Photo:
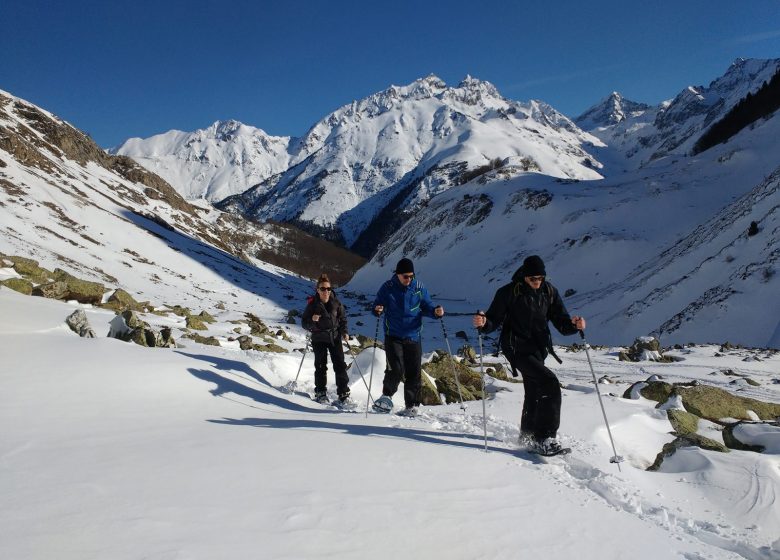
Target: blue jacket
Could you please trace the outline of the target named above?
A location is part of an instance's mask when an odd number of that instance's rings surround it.
[[[434,312],[435,306],[426,289],[415,277],[408,287],[404,287],[394,274],[393,277],[381,286],[376,296],[373,307],[380,305],[384,307],[384,334],[388,336],[419,341],[422,328],[422,315],[435,318]]]

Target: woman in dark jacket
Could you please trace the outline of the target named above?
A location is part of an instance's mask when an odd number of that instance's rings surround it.
[[[312,333],[311,339],[315,360],[315,401],[321,404],[330,404],[326,394],[327,376],[327,357],[330,352],[336,379],[338,399],[334,404],[342,406],[355,404],[350,397],[349,380],[346,370],[342,340],[348,340],[347,320],[344,308],[333,293],[331,284],[327,275],[323,273],[317,282],[315,295],[309,298],[308,304],[302,316],[302,326]]]
[[[546,455],[560,453],[562,449],[556,438],[560,422],[561,395],[560,384],[555,374],[544,365],[545,358],[550,354],[560,362],[553,348],[548,322],[552,323],[562,335],[572,335],[585,328],[585,319],[578,316],[571,317],[566,309],[558,292],[545,278],[545,265],[540,257],[533,255],[526,258],[522,266],[514,275],[511,283],[499,288],[487,312],[474,315],[473,325],[486,334],[501,326],[501,346],[514,371],[519,370],[523,379],[525,394],[521,419],[521,443],[526,444],[532,450]]]

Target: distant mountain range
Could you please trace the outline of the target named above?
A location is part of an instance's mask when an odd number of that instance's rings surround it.
[[[263,261],[325,270],[339,259],[314,246],[321,241],[242,219],[273,220],[300,226],[322,238],[336,240],[373,258],[349,283],[352,290],[372,293],[403,255],[414,259],[419,273],[436,297],[469,311],[485,305],[529,253],[543,255],[551,279],[565,294],[568,307],[589,317],[594,342],[629,343],[634,336],[652,333],[669,342],[708,341],[780,346],[780,322],[770,310],[780,308],[777,268],[779,241],[780,120],[769,112],[707,151],[690,155],[698,138],[737,104],[749,104],[752,95],[778,72],[780,60],[739,60],[708,86],[690,86],[671,100],[650,108],[614,93],[572,121],[540,101],[520,103],[503,98],[491,84],[468,77],[455,88],[432,76],[349,103],[317,123],[302,138],[276,138],[231,120],[194,133],[171,132],[149,139],[127,141],[116,153],[135,153],[140,163],[170,179],[174,188],[124,155],[106,155],[81,132],[34,105],[0,91],[0,211],[3,235],[0,250],[65,264],[72,272],[116,278],[132,267],[130,287],[141,292],[160,280],[198,298],[186,281],[186,261],[217,267],[224,278],[242,271],[244,286],[254,286],[248,263],[267,268]],[[161,238],[166,247],[145,255],[143,248]],[[204,196],[233,215],[213,208]]]

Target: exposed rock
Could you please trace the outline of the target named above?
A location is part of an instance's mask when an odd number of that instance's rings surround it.
[[[178,306],[180,305],[176,305],[171,308],[172,312],[177,315],[183,317],[187,317],[191,315],[192,313],[190,309],[186,307]]]
[[[442,350],[431,362],[423,365],[424,371],[435,380],[438,393],[445,396],[447,403],[459,402],[458,390],[456,380],[453,376],[453,367],[461,389],[463,401],[480,399],[482,394],[482,379],[480,375],[456,360]]]
[[[288,334],[282,329],[278,329],[275,334],[276,334],[276,337],[289,342],[291,340]]]
[[[676,409],[667,409],[667,416],[673,428],[675,435],[682,436],[682,435],[695,434],[697,431],[699,418],[692,414],[682,410]]]
[[[0,281],[0,285],[1,285],[25,295],[31,295],[33,290],[33,284],[27,280],[20,278],[12,278]]]
[[[129,293],[122,289],[116,289],[108,299],[106,303],[102,306],[108,308],[118,311],[131,310],[140,311],[144,309],[144,306],[135,300]]]
[[[265,323],[256,316],[250,313],[244,313],[250,327],[250,334],[254,336],[261,336],[265,334],[270,334],[269,329]]]
[[[749,422],[738,422],[736,423],[732,423],[725,426],[722,433],[724,442],[727,447],[731,449],[756,452],[760,453],[764,451],[764,447],[759,445],[751,445],[740,441],[734,433],[734,429]]]
[[[54,273],[44,268],[40,267],[37,261],[28,258],[15,256],[4,257],[13,263],[13,267],[16,272],[30,281],[35,284],[45,283],[54,280]]]
[[[67,300],[68,291],[68,287],[67,283],[60,281],[56,281],[39,285],[33,288],[32,295],[59,300]]]
[[[660,403],[664,403],[668,400],[672,393],[674,387],[670,384],[662,381],[647,381],[635,383],[628,388],[622,396],[622,398],[631,399],[635,388],[641,386],[639,393],[643,397]]]
[[[273,343],[267,344],[257,344],[253,345],[253,349],[264,352],[286,353],[289,351],[284,348],[278,345]]]
[[[384,347],[382,342],[373,338],[365,336],[361,334],[354,335],[358,342],[359,351],[363,349],[373,347],[375,342],[378,348],[383,349]]]
[[[476,352],[472,346],[468,344],[464,344],[459,350],[459,355],[464,358],[464,360],[471,364],[477,364],[477,356]]]
[[[247,335],[242,335],[237,338],[240,346],[240,349],[245,351],[253,349],[253,341],[251,337]]]
[[[701,385],[693,387],[676,386],[675,390],[682,398],[686,410],[702,418],[717,422],[725,418],[731,418],[750,421],[751,417],[747,411],[753,411],[761,420],[772,420],[780,416],[780,404],[769,403],[734,395],[722,389],[705,385]]]
[[[79,309],[70,314],[66,319],[66,323],[71,329],[73,331],[81,337],[88,338],[96,338],[95,333],[89,324],[86,314],[83,309]]]
[[[442,404],[440,398],[435,380],[424,371],[423,370],[421,377],[421,389],[419,395],[421,404],[428,406],[438,405]]]
[[[678,437],[673,441],[664,445],[662,450],[657,456],[653,464],[645,470],[654,471],[659,470],[664,460],[673,455],[679,448],[695,446],[707,450],[722,452],[729,452],[728,448],[716,441],[697,434],[687,434]]]
[[[215,323],[216,321],[217,320],[206,311],[204,310],[197,316],[202,322],[207,323]]]
[[[197,333],[193,333],[189,332],[181,336],[184,338],[190,339],[198,343],[206,345],[217,346],[221,346],[218,340],[213,336],[208,337],[204,337]]]
[[[674,358],[663,356],[660,343],[656,337],[638,337],[634,342],[626,351],[619,353],[619,361],[630,361],[634,362],[643,361],[674,362]]]
[[[207,330],[208,328],[201,318],[199,316],[191,315],[187,315],[186,318],[186,327],[190,329],[199,330]]]

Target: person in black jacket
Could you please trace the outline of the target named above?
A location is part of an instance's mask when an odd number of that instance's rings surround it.
[[[527,445],[531,450],[544,454],[555,454],[562,450],[556,438],[560,422],[561,395],[560,384],[555,374],[543,364],[549,353],[560,362],[554,351],[548,321],[552,323],[562,335],[572,335],[585,328],[586,323],[583,317],[569,315],[556,288],[545,280],[546,273],[544,263],[538,255],[532,255],[525,259],[522,266],[513,275],[512,282],[498,289],[487,312],[480,312],[473,317],[473,325],[484,333],[489,333],[501,326],[500,342],[502,350],[512,366],[513,376],[518,369],[523,379],[525,394],[521,418],[521,444]]]
[[[336,380],[338,399],[337,404],[343,406],[355,404],[350,397],[349,383],[342,342],[349,339],[346,315],[344,307],[338,300],[333,292],[331,284],[327,275],[322,273],[316,284],[316,294],[310,298],[302,317],[302,326],[311,332],[312,345],[315,358],[315,401],[321,404],[329,404],[326,392],[327,378],[327,357],[330,353]]]

